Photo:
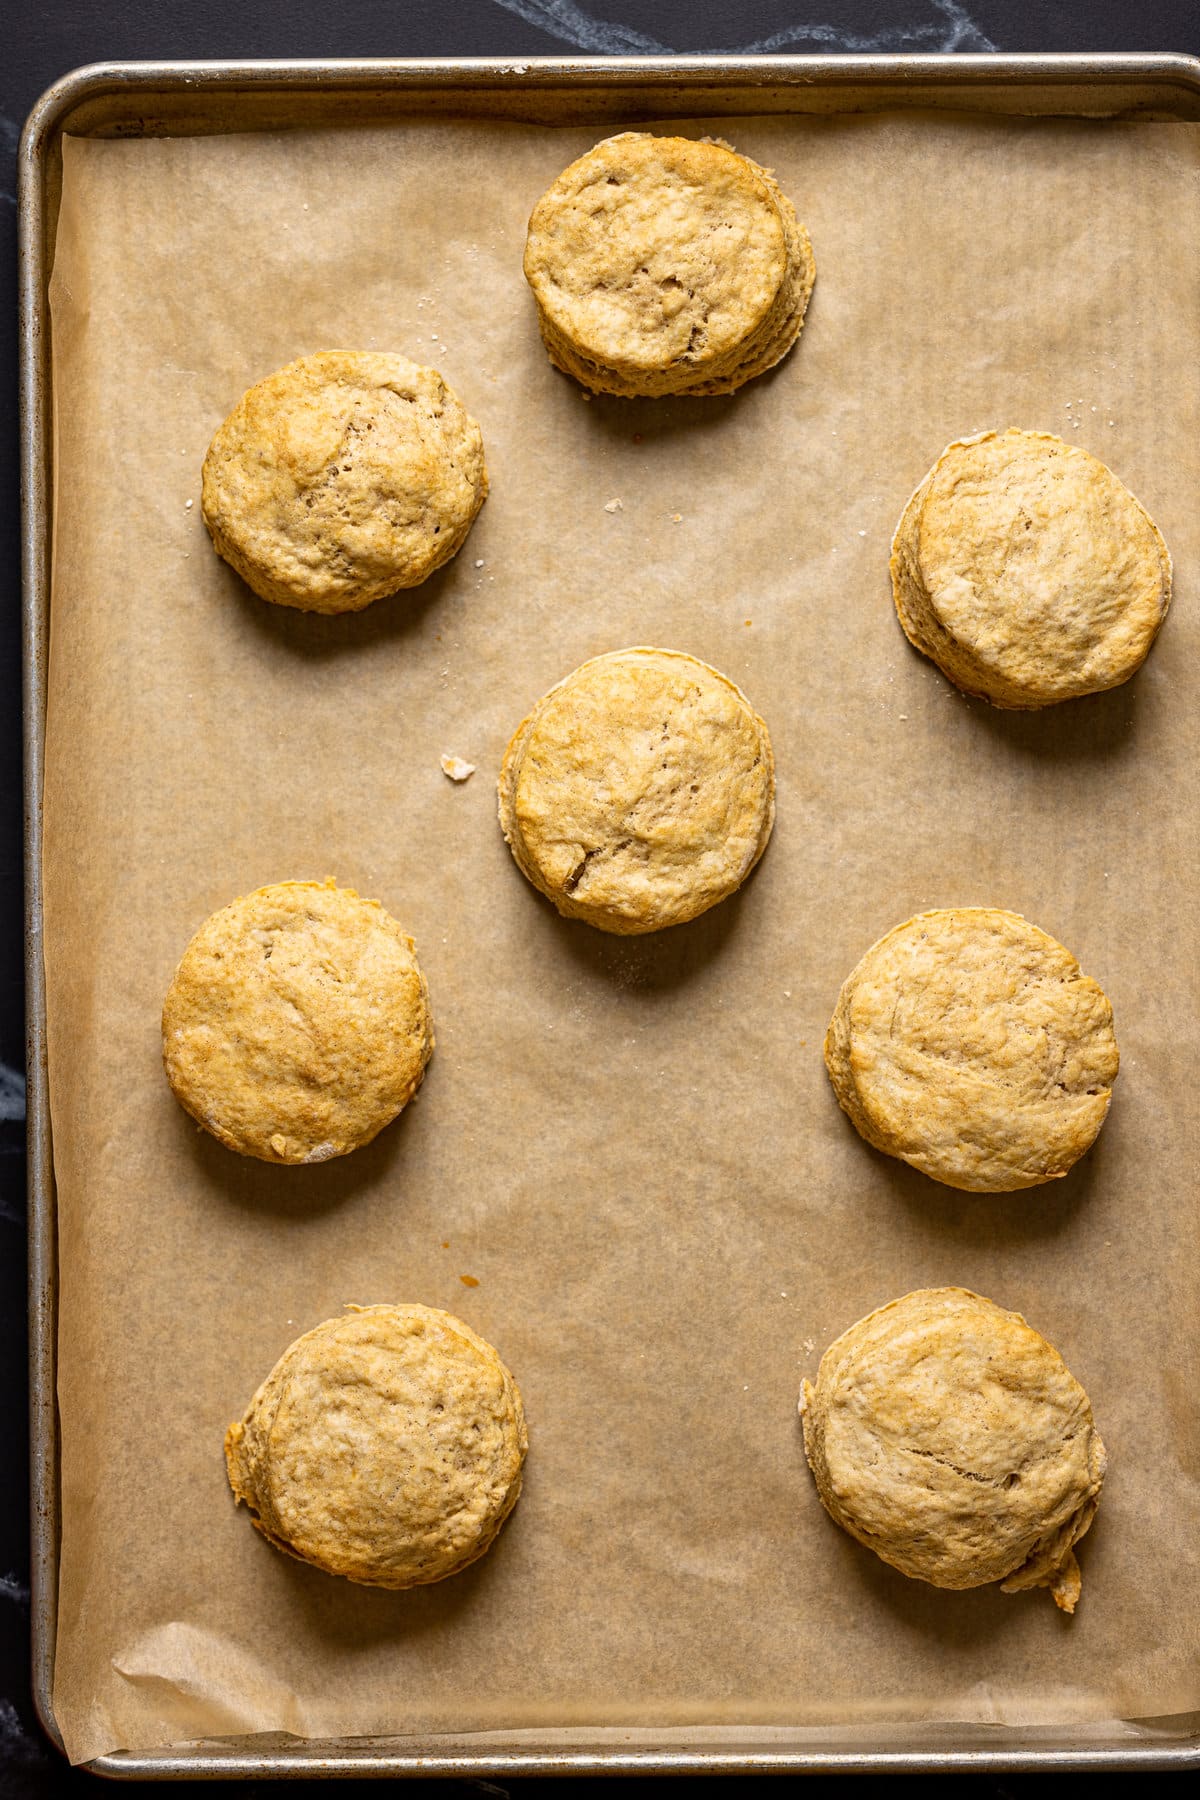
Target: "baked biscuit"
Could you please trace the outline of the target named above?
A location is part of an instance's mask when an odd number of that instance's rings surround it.
[[[367,1143],[402,1110],[420,1084],[434,1044],[427,989],[409,937],[382,907],[330,882],[284,882],[257,890],[213,914],[191,939],[166,995],[162,1019],[164,1067],[173,1092],[188,1112],[226,1147],[268,1161],[295,1164],[325,1161]]]
[[[563,172],[533,209],[523,266],[538,305],[543,338],[552,362],[592,391],[632,396],[730,393],[783,358],[800,332],[816,273],[809,237],[770,172],[719,142],[628,132],[603,141]]]
[[[1058,1607],[1071,1614],[1079,1597],[1081,1578],[1073,1547],[1093,1523],[1107,1461],[1087,1395],[1052,1347],[1017,1314],[959,1287],[917,1290],[873,1312],[846,1331],[823,1355],[815,1386],[805,1380],[800,1404],[806,1454],[825,1508],[838,1525],[901,1573],[946,1589],[968,1589],[999,1581],[1005,1593],[1048,1586]]]
[[[1031,709],[1117,686],[1139,669],[1165,616],[1171,594],[1171,562],[1163,538],[1142,506],[1107,467],[1088,452],[1048,434],[1014,429],[983,433],[948,446],[909,501],[893,539],[891,569],[896,610],[907,637],[961,689],[1007,709]]]
[[[459,550],[488,491],[481,431],[436,370],[419,367],[398,354],[328,351],[302,358],[256,384],[245,394],[212,439],[203,467],[202,511],[215,548],[260,597],[277,604],[328,614],[359,610],[381,597],[420,584]]]
[[[248,1504],[256,1527],[277,1548],[316,1567],[360,1584],[399,1589],[430,1583],[459,1572],[487,1551],[519,1497],[527,1439],[521,1396],[511,1375],[492,1346],[450,1313],[416,1304],[357,1307],[308,1331],[288,1348],[224,1438],[228,1478],[236,1500]]]
[[[518,729],[507,748],[498,788],[502,829],[522,873],[564,914],[617,934],[641,934],[690,920],[735,892],[764,851],[774,820],[774,764],[767,727],[738,688],[718,671],[681,652],[632,647],[585,662],[548,693]]]
[[[843,985],[824,1043],[826,1064],[839,1102],[866,1141],[953,1188],[1000,1193],[1030,1187],[1065,1175],[1096,1138],[1108,1110],[1119,1061],[1109,1001],[1062,945],[1017,914],[993,908],[959,908],[925,912],[890,931],[868,951]]]

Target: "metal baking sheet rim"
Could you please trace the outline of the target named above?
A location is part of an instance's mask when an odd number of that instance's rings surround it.
[[[376,112],[479,111],[541,118],[770,110],[845,111],[915,105],[1044,115],[1200,119],[1200,57],[1142,54],[578,58],[124,63],[95,64],[72,71],[47,90],[29,115],[18,152],[18,244],[21,431],[27,1044],[33,1694],[42,1728],[62,1748],[51,1702],[56,1618],[59,1503],[55,1352],[57,1321],[56,1227],[46,1055],[46,1002],[42,953],[41,806],[49,619],[52,455],[48,283],[53,249],[58,145],[67,129],[120,136],[231,129],[231,108],[243,130],[287,122],[278,109],[310,114],[325,101]],[[116,1779],[229,1779],[501,1775],[767,1773],[903,1773],[1200,1768],[1200,1714],[1139,1723],[1143,1736],[1131,1741],[1120,1721],[1100,1735],[943,1725],[858,1734],[807,1729],[793,1743],[730,1731],[725,1743],[656,1743],[615,1731],[558,1743],[526,1731],[510,1744],[459,1738],[342,1741],[220,1739],[103,1756],[87,1767]]]

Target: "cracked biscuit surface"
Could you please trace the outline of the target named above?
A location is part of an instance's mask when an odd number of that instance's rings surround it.
[[[225,1437],[226,1470],[235,1499],[249,1506],[256,1527],[275,1547],[322,1570],[357,1583],[395,1589],[427,1584],[455,1574],[485,1554],[518,1499],[527,1444],[523,1405],[515,1382],[494,1348],[454,1315],[425,1305],[357,1306],[303,1334],[285,1352]]]
[[[843,984],[825,1040],[825,1061],[838,1100],[865,1141],[949,1185],[970,1191],[999,1192],[1028,1188],[1064,1175],[1091,1145],[1105,1120],[1119,1063],[1110,1003],[1062,944],[1015,913],[993,908],[958,908],[925,912],[890,931],[868,951]]]
[[[411,939],[379,904],[331,882],[281,882],[239,898],[204,922],[187,947],[165,998],[162,1023],[164,1068],[171,1088],[187,1111],[228,1148],[268,1161],[295,1164],[324,1161],[366,1144],[402,1110],[419,1086],[434,1045],[428,994]]]
[[[585,662],[549,692],[517,730],[507,749],[499,784],[499,813],[504,835],[522,872],[562,913],[616,934],[642,934],[692,919],[737,890],[765,850],[774,819],[774,765],[767,727],[738,688],[718,671],[681,652],[632,647]]]
[[[1073,1612],[1082,1584],[1073,1547],[1093,1523],[1107,1461],[1087,1396],[1053,1347],[1018,1315],[960,1287],[917,1290],[873,1312],[850,1328],[824,1353],[815,1385],[804,1381],[801,1408],[805,1449],[823,1504],[837,1524],[903,1574],[943,1588],[965,1589],[999,1581],[1006,1593],[1045,1585],[1062,1611]]]
[[[422,582],[459,550],[488,491],[480,429],[435,370],[418,366],[400,355],[378,352],[327,351],[300,359],[249,388],[216,433],[204,460],[202,514],[217,551],[262,598],[281,605],[328,614],[359,610],[378,599]]]
[[[809,237],[771,173],[723,143],[629,132],[604,140],[563,172],[537,204],[530,220],[523,268],[538,305],[543,338],[552,362],[592,391],[632,396],[728,394],[782,359],[801,331],[816,272]]]
[[[1140,668],[1166,615],[1171,595],[1172,564],[1161,534],[1145,510],[1110,470],[1086,451],[1045,433],[1010,428],[954,442],[946,449],[910,499],[894,535],[891,562],[894,601],[905,635],[962,690],[1004,708],[1030,710],[1120,685]]]

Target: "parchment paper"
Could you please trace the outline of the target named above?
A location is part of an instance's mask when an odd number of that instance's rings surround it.
[[[819,278],[798,353],[731,400],[590,403],[546,362],[520,268],[526,215],[552,177],[603,132],[469,123],[170,141],[68,142],[53,291],[57,482],[46,802],[46,946],[61,1289],[62,1569],[54,1708],[73,1758],[217,1733],[375,1734],[656,1727],[662,1742],[696,1727],[1160,1717],[1199,1705],[1196,1146],[1197,638],[1200,137],[1193,127],[904,117],[700,121],[774,169],[812,232]],[[941,1593],[889,1570],[826,1519],[803,1461],[796,1393],[829,1341],[873,1305],[931,1283],[963,1283],[1027,1314],[1088,1388],[1112,1461],[1073,1622],[1045,1594]],[[463,1577],[405,1595],[353,1588],[275,1554],[228,1495],[221,1434],[290,1340],[346,1302],[398,1299],[452,1308],[497,1345],[525,1390],[532,1440],[524,1498],[495,1548]],[[875,937],[919,908],[958,902],[1015,907],[1065,941],[1113,998],[1123,1064],[1109,1121],[1093,1153],[1062,1183],[1006,1198],[959,1195],[866,1148],[836,1108],[820,1044],[842,978]],[[689,927],[626,943],[559,919],[518,873],[496,827],[494,780],[507,738],[536,697],[585,657],[637,642],[690,650],[736,678],[771,726],[779,768],[778,826],[744,893]],[[417,1103],[368,1150],[316,1169],[270,1168],[225,1152],[176,1106],[160,1073],[159,1006],[182,947],[208,912],[263,882],[330,874],[385,903],[415,934],[436,1010],[437,1054]],[[1145,669],[1127,688],[1033,716],[966,701],[901,638],[886,576],[890,532],[911,489],[950,438],[1010,422],[1056,432],[1101,454],[1149,507],[1175,555],[1175,605]],[[483,425],[493,492],[462,554],[422,589],[340,621],[263,605],[214,557],[199,518],[199,467],[211,433],[247,385],[300,354],[335,346],[396,348],[439,367]],[[443,751],[479,764],[461,788],[439,770]]]

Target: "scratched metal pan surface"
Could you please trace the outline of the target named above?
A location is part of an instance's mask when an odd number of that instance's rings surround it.
[[[75,70],[49,89],[29,115],[19,154],[19,271],[23,542],[26,947],[29,1099],[29,1273],[34,1695],[42,1723],[58,1742],[51,1700],[56,1622],[59,1502],[55,1351],[57,1320],[56,1222],[46,1058],[41,879],[41,804],[50,591],[51,461],[50,402],[52,378],[47,290],[58,210],[63,134],[111,137],[213,134],[436,113],[560,124],[743,113],[832,113],[928,107],[1039,116],[1200,120],[1200,59],[1174,54],[1040,55],[820,56],[286,61],[98,64]],[[312,1741],[290,1739],[206,1740],[151,1752],[110,1754],[90,1765],[98,1774],[133,1780],[285,1777],[507,1776],[584,1773],[885,1772],[1200,1768],[1200,1713],[1150,1722],[1136,1739],[1118,1722],[1076,1734],[1048,1729],[911,1726],[742,1733],[736,1741],[702,1732],[689,1744],[618,1730],[546,1738],[524,1730],[499,1743],[463,1737]]]

